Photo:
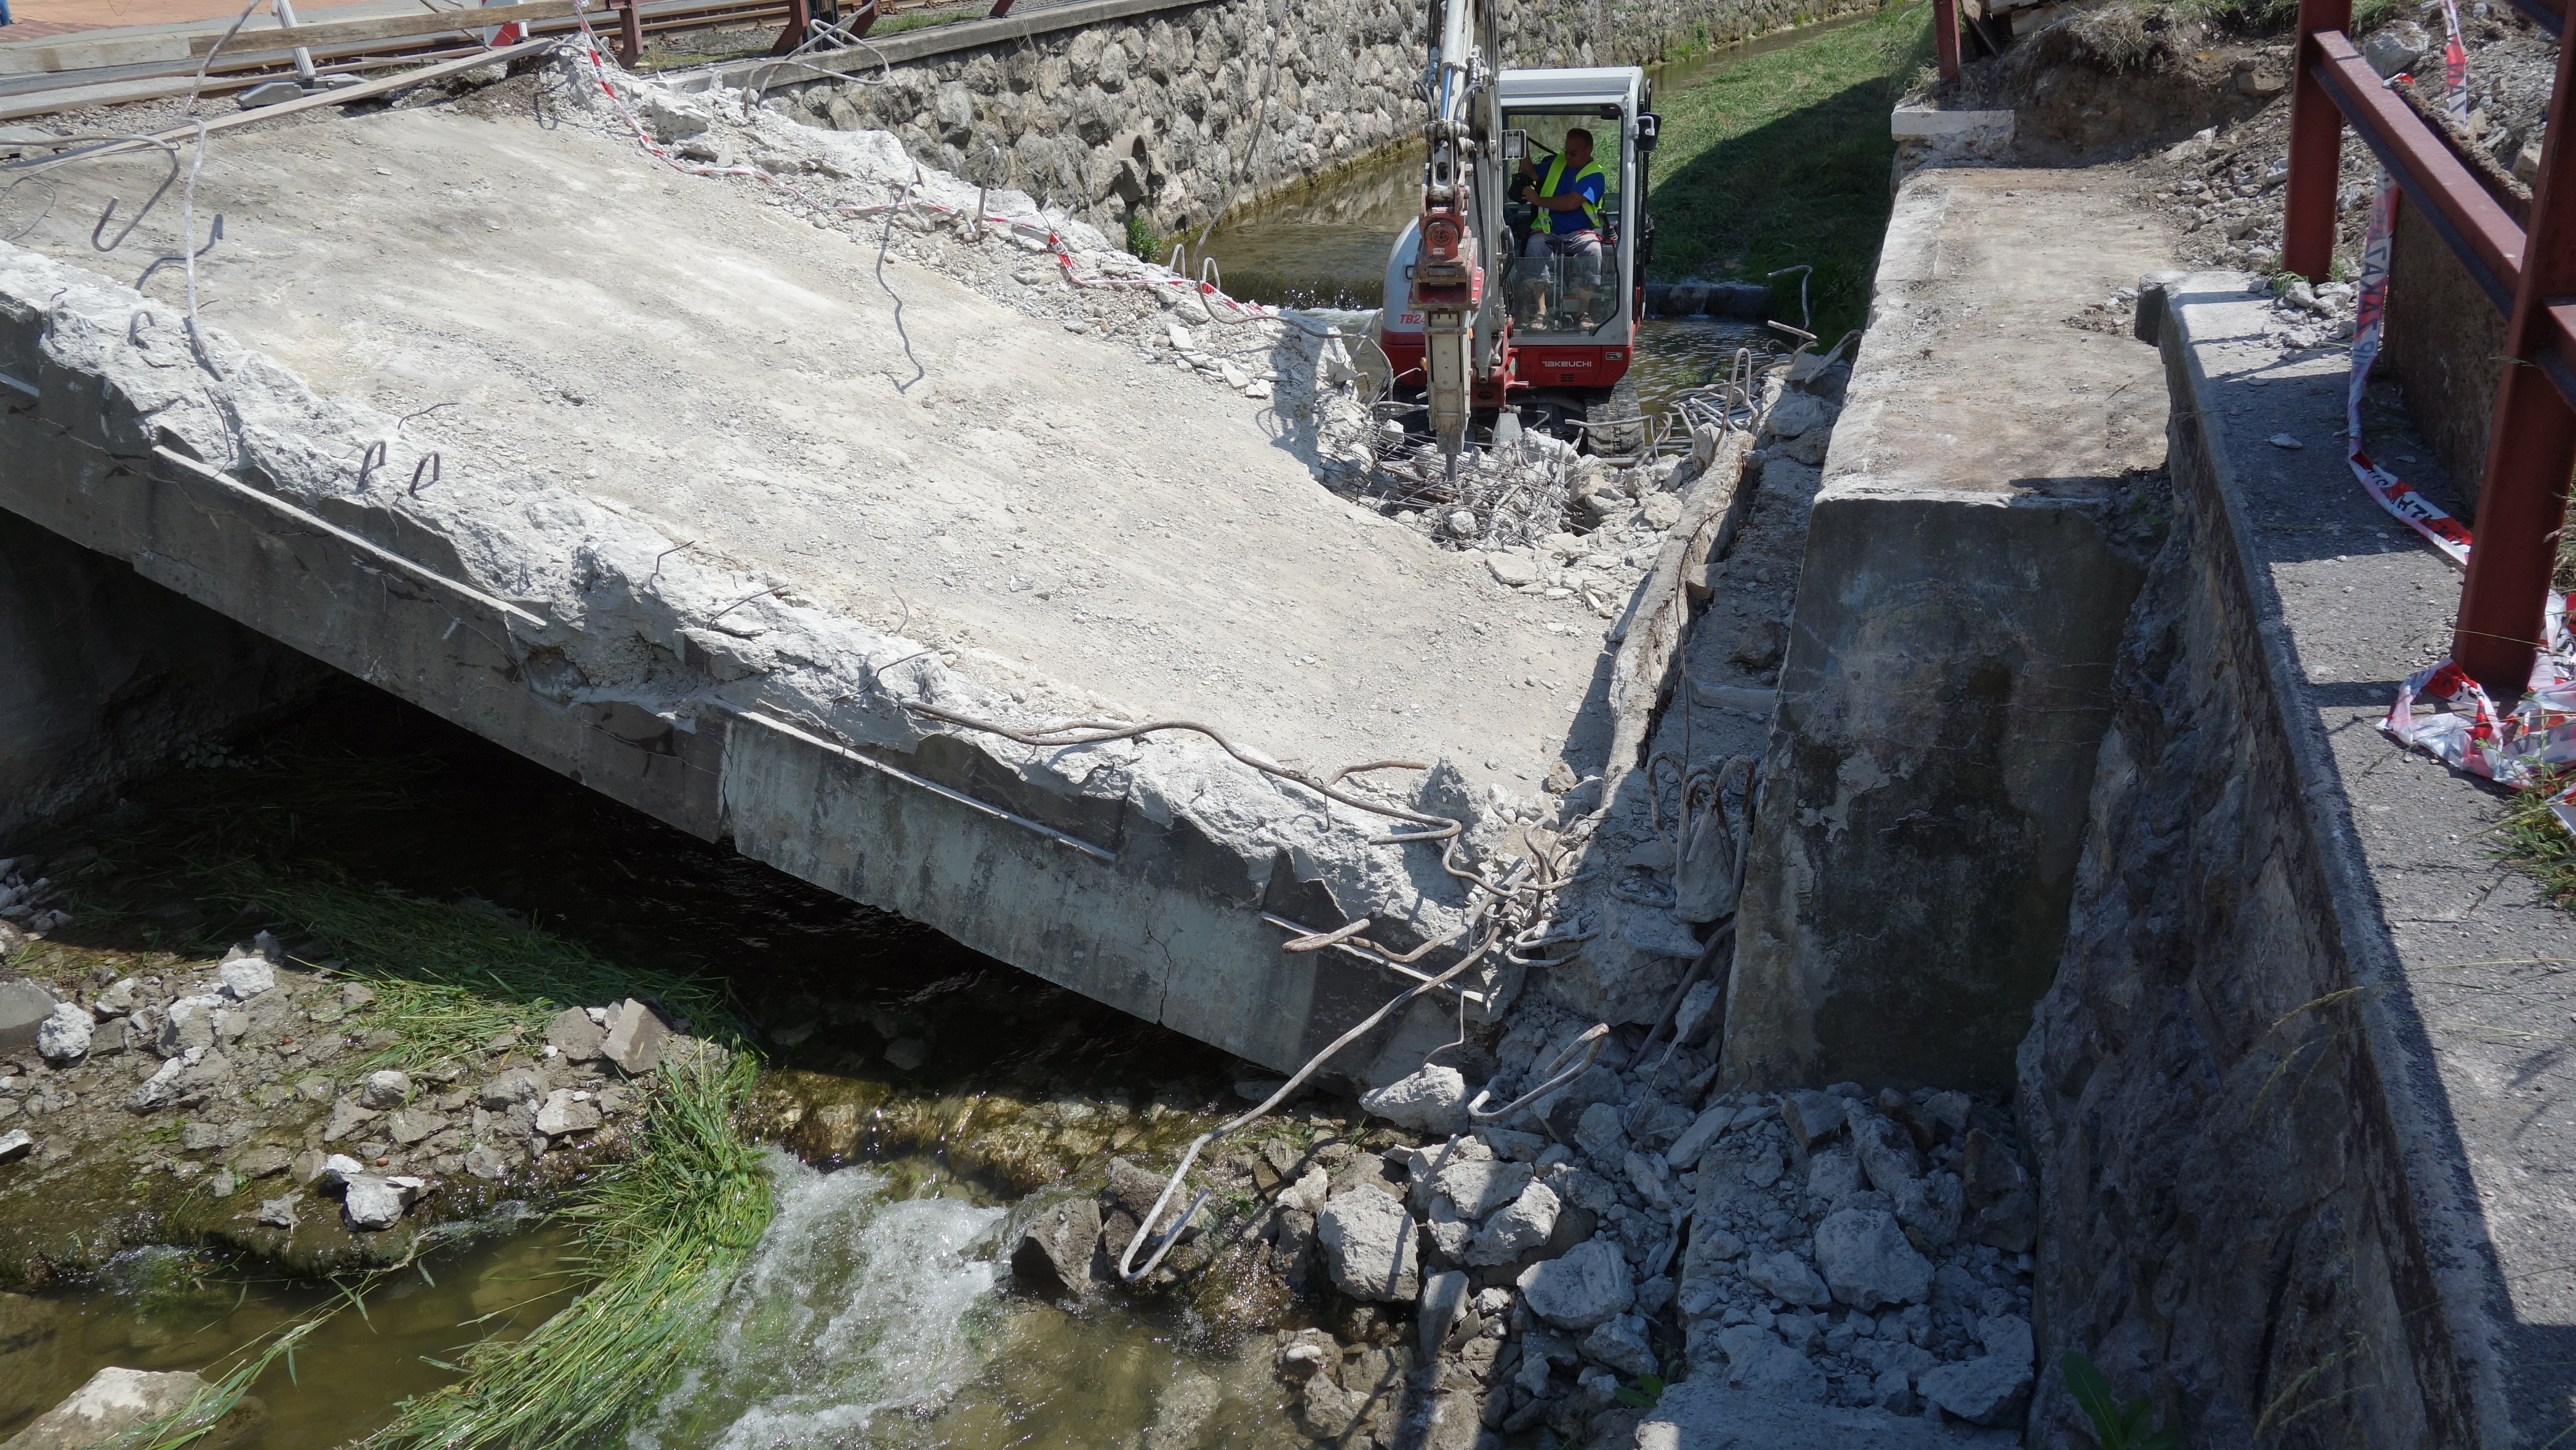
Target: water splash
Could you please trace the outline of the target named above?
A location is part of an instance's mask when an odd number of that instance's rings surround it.
[[[708,1360],[685,1373],[630,1441],[633,1450],[750,1450],[754,1447],[865,1444],[873,1421],[923,1413],[945,1402],[976,1368],[978,1342],[992,1309],[995,1274],[990,1235],[1005,1211],[942,1198],[889,1199],[884,1178],[855,1168],[823,1174],[782,1153],[772,1153],[779,1213],[718,1309],[721,1325]]]

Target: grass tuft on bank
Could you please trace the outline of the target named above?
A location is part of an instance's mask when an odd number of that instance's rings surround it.
[[[461,1361],[467,1377],[457,1384],[404,1403],[394,1422],[361,1443],[369,1450],[535,1450],[612,1440],[640,1418],[674,1375],[702,1350],[716,1327],[715,1300],[748,1258],[775,1213],[770,1180],[757,1149],[736,1131],[736,1119],[749,1101],[759,1066],[749,1053],[736,1053],[727,1065],[708,1072],[665,1070],[638,1152],[581,1189],[568,1215],[583,1225],[587,1265],[598,1281],[524,1338],[478,1343]]]
[[[1890,179],[1894,156],[1887,115],[1915,71],[1931,57],[1930,4],[1890,4],[1875,15],[1787,49],[1747,58],[1696,84],[1657,97],[1663,123],[1650,191],[1658,231],[1654,278],[1764,281],[1772,271],[1811,263],[1810,295],[1815,329],[1827,345],[1865,320],[1872,268],[1891,208]],[[1796,277],[1775,298],[1774,316],[1796,319]]]

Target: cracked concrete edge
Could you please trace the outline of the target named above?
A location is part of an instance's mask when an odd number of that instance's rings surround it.
[[[927,727],[901,708],[911,700],[1021,727],[1041,723],[919,646],[801,603],[783,578],[703,565],[669,539],[501,458],[442,457],[434,476],[391,418],[343,399],[316,396],[292,371],[208,328],[216,379],[191,357],[182,317],[124,287],[16,247],[0,246],[0,370],[36,390],[0,389],[1,504],[156,581],[670,822],[849,896],[937,926],[982,951],[1275,1068],[1290,1068],[1406,982],[1338,953],[1286,958],[1265,911],[1320,928],[1370,913],[1426,937],[1456,925],[1464,897],[1429,849],[1367,845],[1384,821],[1292,789],[1193,736],[1045,750]],[[1107,850],[1106,861],[1024,828],[1013,816]],[[1049,924],[1025,907],[1050,898],[1065,915]],[[200,470],[155,455],[156,445],[206,462]],[[1451,814],[1477,804],[1459,789],[1443,793]]]
[[[2399,1195],[2430,1302],[2408,1315],[2404,1329],[2418,1364],[2452,1366],[2464,1403],[2450,1407],[2471,1417],[2470,1442],[2502,1449],[2515,1433],[2503,1379],[2498,1325],[2476,1190],[2447,1122],[2438,1070],[2421,1029],[2392,1004],[2403,997],[2404,975],[2397,948],[2380,921],[2376,892],[2321,721],[2305,707],[2305,676],[2271,571],[2263,564],[2232,459],[2245,443],[2232,439],[2195,345],[2196,336],[2220,342],[2244,335],[2244,325],[2224,318],[2227,309],[2252,305],[2249,274],[2224,272],[2172,276],[2159,291],[2163,310],[2156,333],[2176,406],[2171,438],[2209,485],[2210,525],[2224,535],[2215,553],[2233,568],[2223,587],[2246,613],[2246,633],[2258,642],[2260,677],[2290,757],[2283,766],[2309,785],[2295,794],[2306,812],[2330,903],[2319,928],[2332,934],[2355,986],[2387,989],[2366,994],[2359,1006],[2389,1148],[2406,1181]]]

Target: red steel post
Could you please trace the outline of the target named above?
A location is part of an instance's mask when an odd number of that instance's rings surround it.
[[[1934,0],[1932,25],[1934,29],[1939,73],[1944,80],[1956,80],[1960,71],[1960,50],[1959,23],[1955,0]]]
[[[1011,9],[1014,0],[996,0],[988,14],[988,18],[1001,18],[1007,16]]]
[[[2329,277],[2335,238],[2342,114],[2313,71],[2322,58],[2314,37],[2321,32],[2343,32],[2349,30],[2352,0],[2301,0],[2293,56],[2294,79],[2283,236],[2283,268],[2321,283]]]
[[[643,44],[639,7],[642,0],[623,0],[620,10],[620,18],[618,47],[621,66],[631,71],[638,63]]]
[[[2505,354],[2474,521],[2474,540],[2453,648],[2453,660],[2483,687],[2500,708],[2510,708],[2527,686],[2543,629],[2545,607],[2576,460],[2576,413],[2543,361],[2576,367],[2576,358],[2548,357],[2561,330],[2549,309],[2576,291],[2576,152],[2564,128],[2576,120],[2569,106],[2570,84],[2576,84],[2576,44],[2561,48],[2514,303],[2505,334]]]
[[[772,49],[772,55],[788,55],[807,42],[811,28],[811,16],[809,0],[787,0],[788,20]]]

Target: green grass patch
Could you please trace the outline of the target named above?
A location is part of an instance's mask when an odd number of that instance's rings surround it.
[[[283,873],[247,859],[212,869],[216,897],[239,900],[329,941],[341,956],[340,975],[366,983],[378,1000],[343,1021],[362,1027],[381,1026],[400,1038],[361,1062],[361,1068],[420,1067],[448,1059],[477,1057],[490,1040],[508,1030],[534,1041],[551,1018],[570,1006],[611,1006],[630,997],[648,998],[690,1021],[696,1035],[725,1040],[736,1036],[732,1009],[718,981],[620,966],[574,943],[481,910],[342,881],[311,866]]]
[[[2495,829],[2500,842],[2499,857],[2537,878],[2547,899],[2562,909],[2576,909],[2576,837],[2563,827],[2549,807],[2549,798],[2576,784],[2576,766],[2545,774],[2534,788],[2515,791],[2508,800],[2505,816]]]
[[[757,1150],[735,1131],[735,1117],[749,1101],[758,1064],[746,1053],[709,1073],[665,1070],[637,1154],[580,1189],[568,1215],[584,1228],[584,1260],[597,1282],[523,1339],[484,1342],[465,1352],[463,1382],[404,1403],[394,1422],[362,1443],[373,1450],[533,1450],[612,1440],[645,1410],[676,1372],[700,1352],[716,1328],[716,1299],[747,1258],[775,1214],[770,1181]]]
[[[1804,263],[1814,267],[1809,294],[1817,331],[1827,344],[1865,320],[1872,268],[1891,208],[1890,179],[1894,153],[1887,115],[1912,75],[1931,55],[1929,4],[1890,4],[1876,15],[1787,49],[1745,59],[1692,86],[1657,98],[1663,122],[1649,195],[1657,225],[1655,279],[1764,280],[1774,271]],[[1774,314],[1796,318],[1795,278],[1786,278]]]

